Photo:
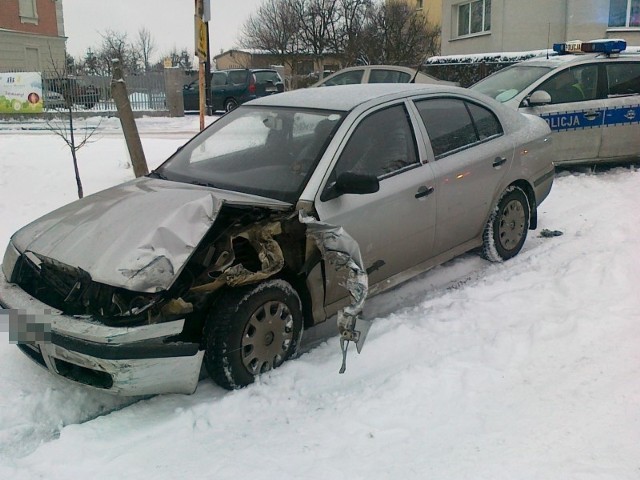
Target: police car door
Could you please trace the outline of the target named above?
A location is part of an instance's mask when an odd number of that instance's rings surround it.
[[[600,160],[624,160],[640,158],[640,60],[631,62],[621,59],[604,64],[608,87],[605,118],[600,151]]]
[[[553,133],[553,142],[555,154],[554,163],[559,164],[566,162],[575,163],[593,161],[598,158],[601,142],[602,129],[604,118],[604,102],[598,92],[598,66],[594,64],[585,64],[562,69],[536,87],[531,93],[535,91],[545,91],[551,96],[551,103],[543,105],[519,108],[521,112],[535,114],[546,120]]]

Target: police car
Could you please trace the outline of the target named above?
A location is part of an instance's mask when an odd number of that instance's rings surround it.
[[[607,39],[588,42],[577,41],[554,45],[555,55],[527,60],[497,72],[470,87],[522,112],[538,115],[546,120],[552,130],[555,152],[554,164],[564,165],[594,163],[640,161],[640,53],[627,53],[626,41]]]

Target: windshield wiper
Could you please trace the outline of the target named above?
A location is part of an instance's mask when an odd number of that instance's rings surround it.
[[[217,186],[212,183],[208,182],[205,182],[197,180],[194,180],[190,182],[192,184],[207,187],[214,188],[218,188]]]

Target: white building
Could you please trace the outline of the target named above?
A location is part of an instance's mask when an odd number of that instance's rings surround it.
[[[442,55],[544,49],[555,43],[571,40],[586,40],[602,38],[621,38],[627,40],[628,45],[640,45],[640,0],[443,0],[442,13]]]

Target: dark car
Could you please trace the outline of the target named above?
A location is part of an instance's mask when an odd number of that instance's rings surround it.
[[[68,106],[75,105],[82,105],[89,109],[93,108],[99,100],[99,94],[97,88],[92,85],[85,85],[77,79],[68,77],[64,78],[53,78],[44,80],[44,90],[62,95],[66,106],[66,101],[70,102]]]
[[[231,111],[241,104],[253,99],[284,91],[284,84],[278,72],[273,69],[231,69],[212,72],[211,85],[213,110]],[[194,110],[199,110],[199,94],[198,81],[194,81],[184,87],[183,91],[184,107],[185,111]]]

